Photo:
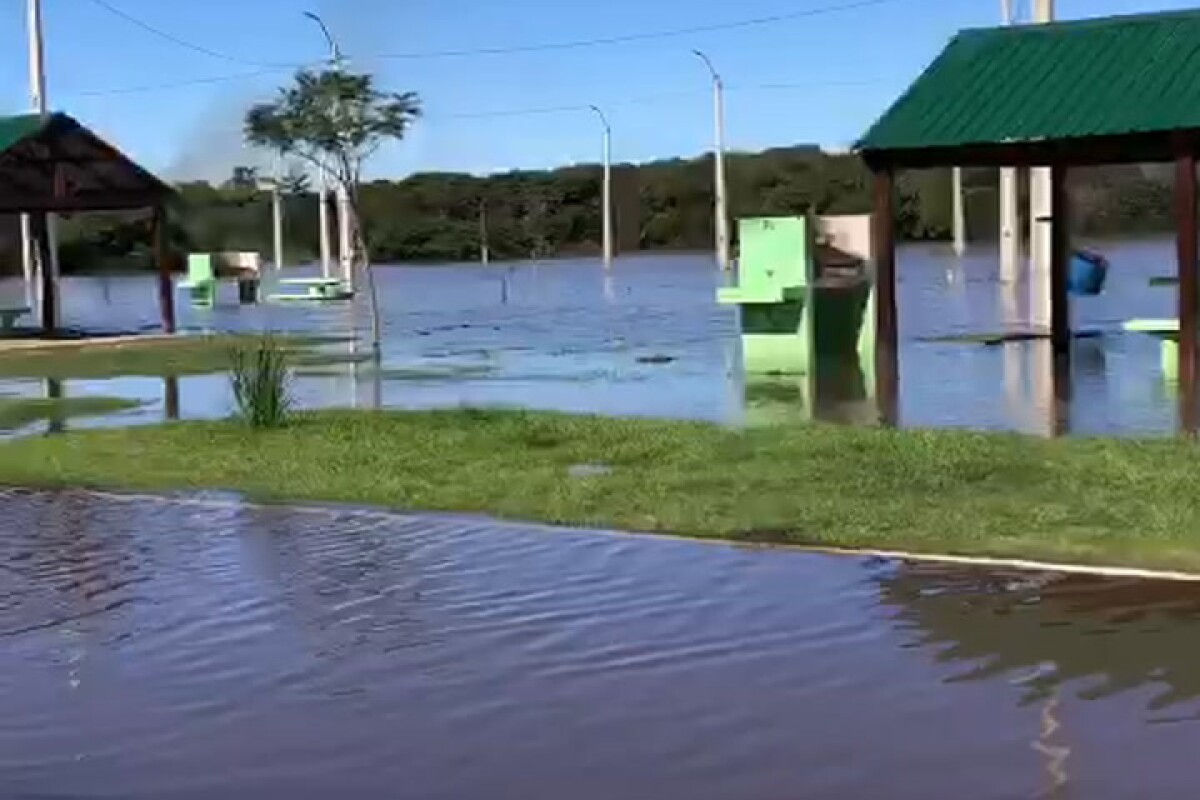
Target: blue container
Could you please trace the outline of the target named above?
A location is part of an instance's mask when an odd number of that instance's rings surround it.
[[[1098,254],[1079,251],[1072,254],[1070,265],[1068,281],[1068,289],[1071,294],[1082,296],[1094,296],[1101,293],[1105,285],[1108,269],[1108,261]]]

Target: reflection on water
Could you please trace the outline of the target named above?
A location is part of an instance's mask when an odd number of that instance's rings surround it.
[[[715,292],[721,280],[706,259],[688,256],[620,258],[610,274],[596,260],[514,265],[380,268],[377,273],[384,333],[382,373],[362,367],[300,377],[294,391],[301,406],[374,406],[408,408],[497,405],[736,422],[757,417],[810,417],[814,408],[830,418],[877,421],[879,412],[867,414],[852,369],[844,386],[794,406],[761,407],[752,388],[748,405],[737,356],[738,338],[734,310],[716,305]],[[959,261],[943,246],[908,246],[900,251],[901,378],[897,403],[901,425],[1014,429],[1045,436],[1068,429],[1083,434],[1171,432],[1177,419],[1176,393],[1163,383],[1155,339],[1119,333],[1121,321],[1135,317],[1171,317],[1174,313],[1174,292],[1148,283],[1173,257],[1169,241],[1099,244],[1114,265],[1105,295],[1072,301],[1076,328],[1106,335],[1077,341],[1069,382],[1056,381],[1048,346],[1035,340],[996,346],[933,341],[929,338],[1029,329],[1028,286],[999,284],[995,254],[986,246]],[[183,326],[200,331],[260,330],[368,335],[367,310],[355,303],[180,308]],[[107,329],[138,329],[155,323],[153,278],[71,278],[64,291],[68,324]],[[180,379],[178,410],[182,417],[220,417],[230,412],[229,389],[221,375]],[[123,393],[151,404],[119,420],[157,421],[167,415],[162,388],[133,378],[110,382],[69,382],[68,392]],[[874,380],[869,370],[862,377],[872,397]]]
[[[1200,725],[1200,653],[1188,644],[1200,628],[1200,587],[911,565],[498,524],[486,520],[246,507],[217,496],[186,503],[107,498],[84,493],[7,493],[0,548],[0,771],[6,796],[160,798],[356,797],[451,798],[494,796],[604,798],[984,797],[1177,797],[1191,790]]]

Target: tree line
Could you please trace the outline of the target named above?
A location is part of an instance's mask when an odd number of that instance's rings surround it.
[[[601,241],[601,167],[574,166],[544,171],[517,171],[483,177],[454,173],[421,173],[400,180],[363,183],[358,198],[365,237],[373,262],[451,262],[477,259],[484,234],[494,259],[544,258],[598,253]],[[870,175],[854,154],[831,154],[807,145],[750,153],[733,153],[727,159],[730,211],[733,217],[768,215],[862,213],[870,212]],[[712,246],[712,157],[702,157],[614,167],[615,226],[618,252],[706,250]],[[271,198],[244,168],[219,185],[197,182],[179,184],[172,215],[171,242],[176,253],[245,250],[271,253]],[[1073,230],[1088,235],[1140,233],[1171,229],[1171,173],[1157,167],[1120,166],[1080,170],[1072,174]],[[151,265],[149,220],[115,213],[69,217],[60,226],[61,261],[66,272]],[[940,240],[950,236],[952,211],[951,180],[947,169],[903,173],[898,182],[897,231],[905,240]],[[319,250],[317,198],[306,180],[289,180],[285,197],[285,230],[290,264],[313,259]],[[967,170],[964,182],[970,234],[976,238],[995,238],[998,214],[996,170]],[[4,260],[9,271],[18,268],[14,220],[4,229]]]

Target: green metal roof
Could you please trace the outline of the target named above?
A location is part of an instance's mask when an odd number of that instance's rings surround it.
[[[1192,10],[1013,27],[961,31],[905,94],[872,127],[855,147],[863,152],[965,147],[1200,129],[1200,11]]]
[[[45,126],[45,121],[39,114],[25,114],[13,116],[0,116],[0,152],[3,152],[19,142],[41,130]]]

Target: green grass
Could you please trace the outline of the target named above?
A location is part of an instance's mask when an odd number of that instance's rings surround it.
[[[257,341],[258,335],[218,335],[214,336],[182,336],[171,340],[157,339],[118,344],[76,345],[0,351],[0,378],[101,379],[122,376],[182,376],[224,372],[230,368],[231,352],[235,349]],[[319,347],[337,341],[329,337],[279,336],[279,342],[287,351],[290,363],[300,366],[333,364],[364,357],[320,351]]]
[[[137,407],[142,404],[138,401],[120,397],[98,396],[81,396],[61,398],[0,397],[0,431],[11,431],[39,421],[61,422],[73,417],[96,416],[115,413]]]
[[[405,509],[477,512],[515,519],[749,541],[874,548],[1200,570],[1200,450],[1188,441],[1040,440],[1016,435],[795,426],[737,431],[693,423],[623,420],[523,412],[450,411],[421,413],[324,412],[299,415],[287,428],[253,433],[234,423],[183,423],[150,428],[79,431],[60,437],[14,441],[0,446],[0,484],[33,486],[84,486],[144,490],[226,488],[266,501],[336,501]],[[578,479],[567,473],[576,464],[610,465],[608,476]]]

